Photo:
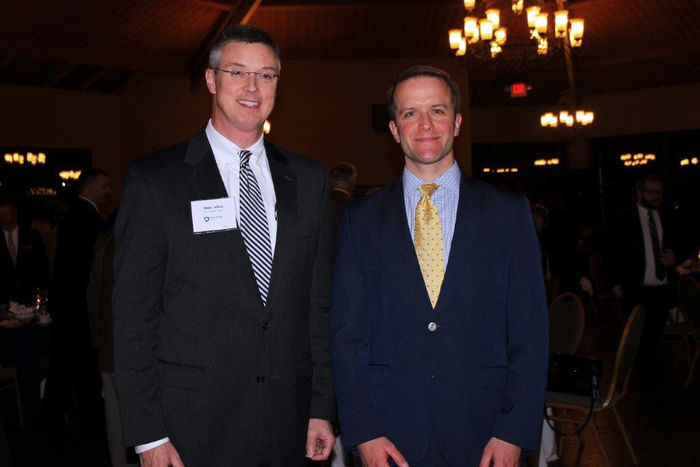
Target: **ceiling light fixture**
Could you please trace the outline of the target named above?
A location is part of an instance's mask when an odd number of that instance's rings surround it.
[[[529,43],[534,44],[538,55],[547,55],[551,47],[549,39],[553,38],[563,43],[567,40],[570,47],[577,48],[583,46],[584,20],[580,18],[570,18],[569,11],[562,8],[564,1],[550,1],[528,2],[537,4],[525,8],[525,0],[481,0],[478,8],[476,0],[464,0],[464,4],[467,14],[463,20],[463,29],[452,29],[448,32],[450,48],[455,51],[455,56],[464,56],[468,54],[476,56],[485,55],[484,51],[488,50],[490,57],[495,58],[500,54],[508,39],[508,33],[507,28],[503,26],[502,14],[508,8],[495,8],[496,5],[510,3],[513,14],[520,16],[525,9],[529,34]],[[549,21],[550,13],[543,10],[547,5],[551,5],[553,21]],[[483,10],[483,17],[479,18],[476,13],[477,9]]]

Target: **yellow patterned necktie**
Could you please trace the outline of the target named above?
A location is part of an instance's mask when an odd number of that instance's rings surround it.
[[[437,302],[444,276],[444,265],[443,236],[439,212],[430,197],[438,188],[438,184],[424,184],[419,187],[422,196],[416,206],[414,228],[414,245],[422,274],[433,309]]]

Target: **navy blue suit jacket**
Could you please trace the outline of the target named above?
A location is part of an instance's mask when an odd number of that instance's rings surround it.
[[[354,203],[347,208],[340,228],[335,268],[331,318],[333,371],[343,438],[347,448],[381,436],[388,437],[411,464],[424,457],[432,433],[449,465],[477,465],[489,438],[496,437],[533,452],[538,449],[546,381],[548,346],[548,320],[537,240],[526,198],[501,191],[462,175],[455,231],[445,277],[435,311],[431,307],[407,224],[401,179],[376,194]]]

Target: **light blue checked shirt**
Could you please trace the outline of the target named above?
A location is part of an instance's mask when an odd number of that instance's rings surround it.
[[[447,266],[456,221],[461,173],[456,162],[436,180],[431,182],[425,182],[404,167],[403,182],[405,209],[411,238],[414,239],[415,231],[414,224],[416,207],[421,197],[421,193],[418,188],[425,183],[434,183],[440,186],[432,195],[431,199],[439,212],[443,234],[444,248],[444,266]]]

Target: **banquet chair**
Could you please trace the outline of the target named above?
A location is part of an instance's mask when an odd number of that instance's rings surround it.
[[[690,328],[690,332],[685,342],[688,346],[691,339],[695,344],[695,351],[691,360],[689,357],[689,369],[684,388],[686,391],[690,386],[693,379],[695,367],[697,363],[700,353],[700,281],[692,277],[687,276],[679,278],[678,284],[678,296],[677,294],[678,307],[685,318]]]
[[[585,321],[585,313],[584,306],[580,298],[575,293],[567,292],[556,297],[551,304],[549,312],[550,336],[550,352],[557,352],[562,353],[575,354],[583,336]]]
[[[596,415],[609,410],[613,413],[634,464],[638,465],[638,461],[628,435],[616,406],[625,395],[627,391],[630,376],[641,338],[644,318],[644,308],[638,304],[633,310],[628,319],[624,328],[617,351],[613,370],[612,379],[607,388],[601,387],[600,394],[605,397],[594,404],[593,417],[587,425],[585,429],[592,429],[601,450],[607,466],[611,466],[610,462],[595,422]],[[590,409],[590,397],[548,391],[546,397],[546,406],[556,410],[555,415],[548,417],[553,421],[581,425],[587,417]]]
[[[19,386],[17,375],[17,369],[13,366],[0,366],[0,390],[10,389],[14,388],[16,404],[18,411],[18,419],[20,427],[24,428],[24,419]]]

